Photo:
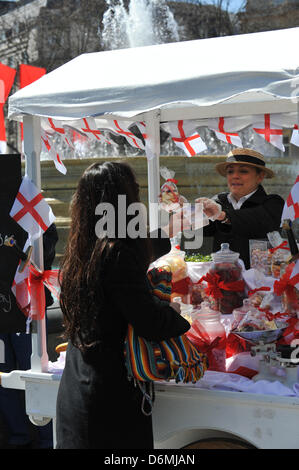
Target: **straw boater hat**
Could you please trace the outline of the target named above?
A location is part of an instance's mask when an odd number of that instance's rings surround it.
[[[226,176],[226,169],[228,165],[235,164],[244,164],[258,168],[264,171],[265,175],[265,178],[270,178],[274,177],[274,172],[265,166],[266,165],[264,159],[263,155],[256,151],[248,148],[237,148],[229,152],[227,156],[226,161],[222,163],[218,163],[215,167],[216,169],[222,176]]]

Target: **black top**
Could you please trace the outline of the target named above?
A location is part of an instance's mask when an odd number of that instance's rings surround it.
[[[66,356],[66,362],[59,389],[57,403],[57,448],[78,449],[117,449],[152,448],[153,443],[151,417],[145,416],[141,410],[142,393],[128,378],[124,360],[124,342],[127,331],[128,323],[132,324],[138,334],[148,339],[160,340],[180,335],[188,330],[190,326],[188,322],[171,308],[167,302],[160,301],[150,293],[146,274],[140,265],[136,254],[122,242],[113,252],[104,269],[102,286],[105,299],[104,304],[99,313],[99,329],[101,337],[101,343],[87,354],[82,354],[79,349],[69,343]]]
[[[246,269],[250,268],[249,239],[267,239],[267,233],[280,229],[281,217],[284,204],[284,200],[278,195],[273,194],[267,195],[263,187],[260,185],[255,193],[244,202],[240,209],[235,210],[232,205],[228,200],[228,193],[221,193],[217,195],[216,202],[220,203],[223,209],[229,218],[230,224],[222,223],[218,221],[212,222],[203,229],[204,236],[213,236],[213,252],[219,251],[221,243],[229,243],[231,250],[240,253],[240,257],[244,262]]]

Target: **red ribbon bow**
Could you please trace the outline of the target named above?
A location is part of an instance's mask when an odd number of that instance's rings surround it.
[[[175,184],[179,183],[177,182],[179,181],[173,178],[170,178],[165,181],[168,182],[168,181],[174,183]]]
[[[276,247],[268,249],[270,250],[268,251],[272,254],[278,250],[278,249],[282,249],[289,250],[288,243],[287,241],[283,241],[281,244]]]
[[[290,279],[290,276],[292,272],[292,265],[289,265],[287,270],[280,280],[276,280],[274,283],[273,290],[274,288],[274,293],[279,296],[280,296],[287,290],[294,287],[299,281],[299,274],[297,274]]]
[[[262,287],[254,289],[248,291],[248,296],[250,296],[254,294],[259,291],[270,291],[271,289],[270,287],[262,286]]]
[[[216,274],[207,273],[206,275],[201,278],[199,282],[206,281],[208,285],[205,289],[205,293],[209,296],[211,296],[215,299],[224,297],[223,296],[222,290],[231,291],[237,291],[239,292],[244,290],[245,284],[243,280],[234,281],[225,283],[224,281],[220,280],[220,275]]]
[[[59,270],[49,270],[41,272],[31,264],[29,271],[29,280],[30,302],[30,314],[31,318],[35,320],[40,320],[44,318],[46,305],[45,304],[45,298],[44,285],[59,299],[59,295],[58,274]]]
[[[268,320],[270,321],[275,320],[280,318],[285,319],[285,317],[289,317],[289,314],[287,313],[282,313],[278,312],[274,314],[273,315],[270,311],[266,311],[265,313]]]

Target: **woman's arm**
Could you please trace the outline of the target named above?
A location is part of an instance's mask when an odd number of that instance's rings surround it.
[[[105,289],[114,308],[121,313],[128,323],[132,324],[137,334],[145,338],[158,341],[183,334],[190,328],[190,324],[178,313],[171,307],[164,302],[157,302],[154,297],[149,288],[146,274],[140,266],[137,257],[134,252],[125,247],[123,247],[109,264],[105,281]]]

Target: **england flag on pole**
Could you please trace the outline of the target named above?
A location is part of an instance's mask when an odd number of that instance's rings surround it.
[[[40,237],[55,220],[55,217],[50,206],[49,206],[38,189],[26,174],[23,179],[18,192],[14,203],[10,212],[10,216],[26,231],[28,232],[30,242]]]
[[[289,219],[293,221],[299,217],[299,173],[294,184],[294,185],[291,190],[289,195],[285,203],[281,219],[282,224],[284,219]]]

